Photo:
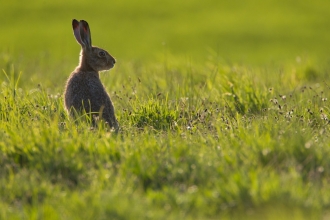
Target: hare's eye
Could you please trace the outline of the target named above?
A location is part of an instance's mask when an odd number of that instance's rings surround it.
[[[106,55],[104,51],[100,51],[99,54],[100,57],[104,57]]]

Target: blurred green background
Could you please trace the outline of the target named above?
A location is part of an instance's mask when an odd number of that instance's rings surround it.
[[[206,0],[202,1],[192,0],[174,1],[145,0],[135,1],[126,0],[118,1],[73,1],[63,0],[51,1],[37,0],[25,2],[19,0],[1,1],[0,12],[1,25],[0,50],[18,57],[23,56],[27,59],[34,60],[42,58],[52,59],[52,63],[60,64],[66,60],[74,67],[77,63],[71,64],[77,59],[79,48],[72,34],[71,25],[72,18],[83,19],[88,21],[91,27],[93,44],[97,45],[106,49],[120,61],[127,61],[136,60],[146,62],[153,62],[166,53],[201,63],[212,53],[229,62],[242,62],[248,64],[257,64],[293,60],[298,56],[307,56],[314,59],[327,59],[330,42],[330,1],[312,0],[305,1],[289,0],[284,1],[268,0],[263,1],[251,0],[240,1]]]
[[[330,1],[313,0],[244,0],[203,0],[80,1],[59,0],[53,1],[38,0],[32,1],[0,0],[0,18],[2,22],[0,38],[0,70],[4,70],[0,77],[1,85],[0,122],[0,196],[0,219],[10,219],[5,215],[20,216],[15,219],[72,219],[106,219],[110,216],[119,219],[163,219],[177,219],[214,218],[228,214],[239,217],[260,210],[265,219],[315,219],[329,208],[329,114],[328,101],[329,87]],[[63,89],[68,76],[77,64],[80,48],[73,36],[71,22],[73,18],[87,20],[90,24],[93,44],[108,50],[117,60],[117,64],[109,73],[101,74],[102,80],[113,101],[123,132],[116,138],[101,128],[91,131],[85,123],[77,123],[67,117],[63,107]],[[156,130],[165,124],[168,129]],[[324,212],[325,220],[330,212]],[[248,219],[259,219],[253,215]]]

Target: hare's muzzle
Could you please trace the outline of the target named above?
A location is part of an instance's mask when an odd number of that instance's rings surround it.
[[[116,62],[116,61],[113,57],[109,57],[108,59],[108,63],[111,67],[112,68]]]

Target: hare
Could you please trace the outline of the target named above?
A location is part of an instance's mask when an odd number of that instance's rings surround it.
[[[73,32],[76,40],[81,45],[80,60],[79,64],[69,77],[66,84],[64,95],[65,108],[71,116],[75,116],[76,113],[81,113],[85,112],[91,114],[93,117],[93,123],[95,123],[95,116],[99,116],[109,124],[109,126],[117,131],[119,127],[117,120],[114,113],[114,107],[111,100],[99,78],[99,71],[108,70],[114,67],[115,59],[105,50],[98,47],[92,46],[90,29],[88,23],[83,20],[78,21],[74,18],[72,22]]]

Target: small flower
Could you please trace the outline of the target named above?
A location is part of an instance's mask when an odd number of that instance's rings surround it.
[[[319,166],[317,169],[318,172],[320,173],[324,172],[324,167],[323,166]]]
[[[327,121],[328,119],[326,114],[323,113],[320,115],[321,119],[322,120],[323,120]]]

